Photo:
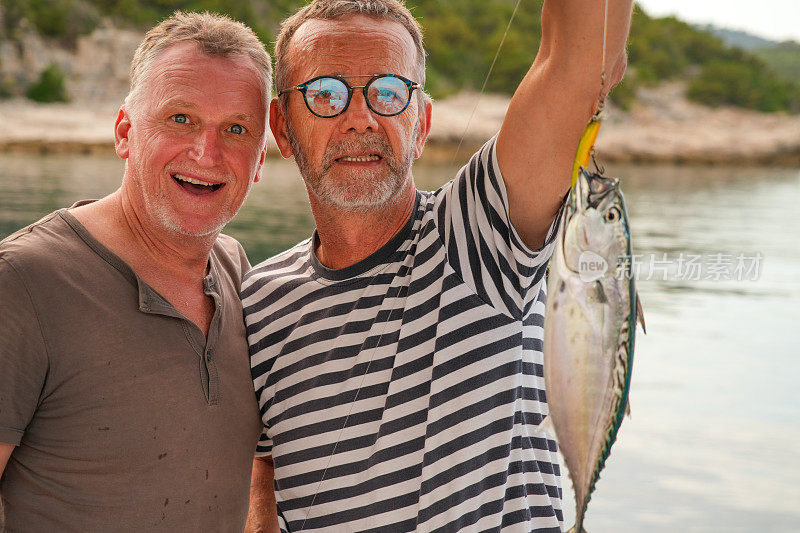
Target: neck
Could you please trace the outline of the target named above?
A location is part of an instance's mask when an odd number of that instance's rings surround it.
[[[319,242],[315,250],[318,260],[327,267],[333,269],[341,269],[357,263],[378,250],[402,229],[412,214],[415,201],[415,188],[412,180],[408,180],[408,184],[389,204],[370,211],[346,211],[323,205],[315,201],[310,194],[311,206],[317,227]]]
[[[219,233],[199,237],[183,235],[173,232],[168,232],[160,228],[154,228],[151,222],[136,211],[126,195],[120,194],[118,210],[121,216],[123,236],[142,256],[148,258],[155,264],[160,264],[168,268],[180,271],[191,277],[204,276],[207,268],[210,251]]]
[[[163,230],[154,228],[152,224],[138,213],[126,195],[123,187],[110,195],[96,202],[77,208],[72,212],[97,239],[135,269],[141,277],[148,278],[151,270],[174,277],[175,281],[189,282],[203,278],[206,273],[210,251],[216,239],[216,234],[200,237],[193,237],[169,233]]]
[[[132,268],[140,278],[157,291],[207,335],[215,310],[215,303],[204,291],[203,279],[207,272],[209,256],[216,234],[198,238],[175,234],[158,226],[137,210],[127,197],[123,188],[97,202],[75,208],[72,213],[96,239],[116,254]]]

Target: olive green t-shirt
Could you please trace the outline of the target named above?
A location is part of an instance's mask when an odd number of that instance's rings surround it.
[[[246,519],[253,454],[262,427],[253,389],[239,293],[241,277],[249,266],[242,247],[234,239],[221,235],[211,251],[209,273],[204,282],[205,291],[217,304],[207,339],[199,328],[137,276],[127,264],[97,241],[67,210],[59,210],[0,242],[0,441],[16,445],[0,482],[6,531],[242,531]]]

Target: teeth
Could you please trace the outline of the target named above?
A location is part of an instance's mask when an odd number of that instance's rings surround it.
[[[209,187],[213,186],[218,184],[206,182],[192,178],[179,174],[174,174],[174,177],[179,180],[182,181],[198,185],[208,186]]]
[[[353,162],[361,162],[376,161],[380,159],[380,156],[373,154],[363,156],[347,156],[339,158],[340,161]]]

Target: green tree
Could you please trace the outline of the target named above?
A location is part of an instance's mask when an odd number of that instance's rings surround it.
[[[783,75],[797,83],[800,83],[800,43],[790,41],[781,43],[775,46],[766,47],[755,50],[755,55],[774,70],[782,73]]]
[[[39,102],[49,103],[56,102],[67,102],[68,99],[64,83],[64,73],[56,63],[52,63],[40,73],[38,80],[28,87],[26,94],[29,99]]]

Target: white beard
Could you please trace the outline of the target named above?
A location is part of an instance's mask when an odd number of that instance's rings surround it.
[[[413,145],[404,154],[399,164],[395,161],[394,152],[384,137],[374,133],[365,135],[359,138],[338,142],[327,147],[319,170],[312,170],[305,153],[291,127],[287,125],[288,135],[295,159],[301,174],[308,188],[322,204],[348,211],[372,211],[380,209],[393,202],[398,192],[402,190],[410,175],[410,171],[413,160]],[[387,163],[388,171],[357,169],[350,171],[346,181],[334,179],[329,173],[334,161],[334,154],[367,152],[380,154]],[[416,124],[412,137],[416,138],[420,125]]]

